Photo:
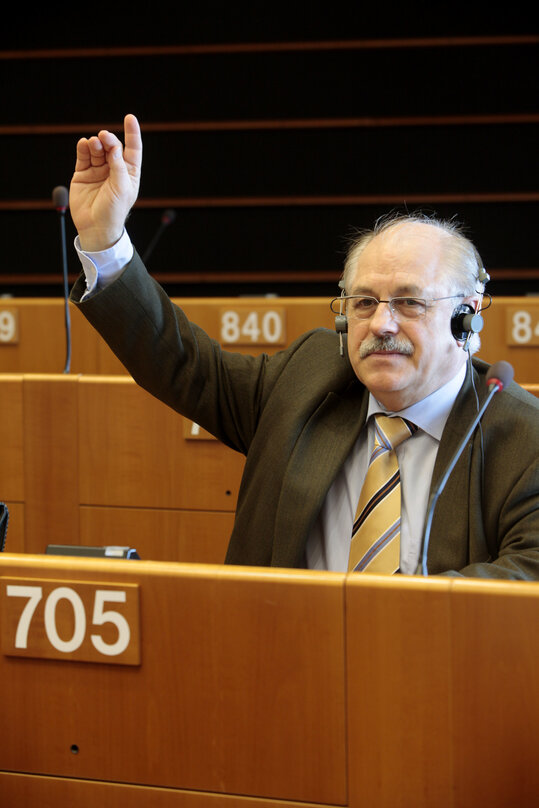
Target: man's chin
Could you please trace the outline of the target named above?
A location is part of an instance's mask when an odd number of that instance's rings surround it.
[[[386,352],[382,355],[372,354],[360,362],[357,371],[360,381],[379,399],[379,394],[389,394],[396,393],[408,384],[410,379],[409,367],[407,364],[408,356],[404,354]]]

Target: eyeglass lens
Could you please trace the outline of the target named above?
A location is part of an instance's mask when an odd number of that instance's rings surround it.
[[[399,297],[393,298],[389,301],[381,301],[372,297],[352,297],[348,301],[350,315],[359,319],[367,319],[373,316],[380,302],[388,302],[389,307],[393,316],[405,319],[416,319],[423,316],[426,311],[426,301],[422,299],[406,297]]]

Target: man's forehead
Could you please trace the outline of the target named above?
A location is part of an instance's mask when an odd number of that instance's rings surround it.
[[[375,236],[358,257],[352,283],[353,287],[383,281],[391,281],[402,290],[402,294],[415,294],[422,291],[427,286],[438,285],[444,278],[445,233],[431,225],[420,223],[407,223],[397,225]]]
[[[431,290],[431,284],[423,283],[424,284],[402,281],[401,283],[396,277],[390,284],[392,296],[401,297],[423,297],[427,291]],[[349,293],[353,295],[363,295],[376,296],[378,284],[374,278],[363,277],[359,276],[356,279]]]

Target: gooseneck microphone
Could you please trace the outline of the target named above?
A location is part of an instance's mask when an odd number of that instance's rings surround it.
[[[165,209],[162,214],[159,227],[157,231],[154,235],[142,257],[143,262],[146,263],[146,262],[165,229],[176,219],[176,212],[172,209]]]
[[[514,374],[513,367],[507,362],[502,360],[492,365],[487,374],[486,380],[488,391],[487,397],[471,424],[464,437],[459,444],[438,484],[431,494],[428,503],[424,525],[420,564],[416,573],[428,576],[427,559],[431,527],[434,512],[437,501],[445,486],[449,477],[462,453],[467,443],[495,394],[511,383]]]
[[[66,339],[66,358],[63,372],[68,373],[70,369],[71,357],[71,343],[70,324],[69,301],[67,258],[65,226],[65,215],[69,201],[69,196],[68,189],[64,186],[58,186],[53,189],[52,196],[53,204],[59,215],[60,223],[64,294],[64,304]]]

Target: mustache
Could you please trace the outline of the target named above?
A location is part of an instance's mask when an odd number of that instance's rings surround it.
[[[409,340],[389,335],[381,337],[371,336],[362,341],[359,347],[359,355],[361,359],[364,359],[373,353],[386,351],[389,352],[397,352],[409,356],[413,354],[413,345]]]

